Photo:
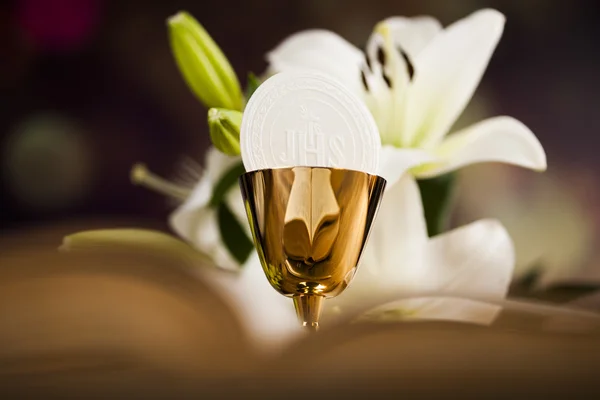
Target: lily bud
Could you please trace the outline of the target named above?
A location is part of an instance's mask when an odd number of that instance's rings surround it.
[[[240,155],[240,130],[242,119],[242,113],[238,111],[219,108],[211,108],[208,113],[208,121],[211,139],[215,147],[222,152],[229,155]]]
[[[233,69],[225,55],[207,32],[188,12],[180,12],[168,19],[169,34],[172,50],[176,61],[181,72],[188,85],[195,95],[208,107],[218,107],[241,111],[243,106],[243,97],[241,87]]]

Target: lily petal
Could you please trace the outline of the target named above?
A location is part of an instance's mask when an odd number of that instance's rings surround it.
[[[392,146],[382,146],[380,156],[379,175],[386,179],[388,189],[395,185],[402,176],[410,169],[426,164],[437,162],[437,159],[429,152],[418,149],[399,148]]]
[[[435,149],[435,153],[441,162],[432,164],[416,171],[417,177],[430,177],[452,171],[467,165],[480,162],[502,162],[541,171],[546,169],[546,156],[543,148],[539,141],[529,128],[519,121],[511,117],[501,116],[482,121],[453,134],[448,137]]]
[[[270,286],[257,257],[254,253],[237,273],[227,273],[213,269],[204,269],[196,271],[202,278],[208,280],[224,298],[236,313],[251,340],[260,348],[269,351],[275,351],[281,349],[286,344],[303,333],[298,322],[291,299],[284,297]]]
[[[395,126],[396,119],[402,117],[402,105],[406,91],[405,89],[409,79],[405,63],[396,50],[389,30],[383,25],[379,31],[374,31],[367,42],[366,55],[369,61],[367,65],[363,67],[361,79],[364,78],[364,99],[376,122],[383,144],[395,144],[398,130]]]
[[[422,279],[428,279],[428,276],[423,276],[421,267],[428,238],[419,189],[411,174],[405,174],[401,179],[387,190],[384,196],[355,277],[344,293],[326,302],[328,308],[337,308],[345,314],[364,307],[363,300],[373,297],[374,293],[385,295],[396,293],[405,295],[412,290],[419,291]]]
[[[218,223],[217,211],[207,207],[197,208],[190,202],[181,207],[173,213],[170,220],[172,228],[176,231],[176,233],[185,239],[199,251],[209,256],[214,263],[221,268],[235,271],[239,269],[240,265],[230,253],[225,246],[220,231]]]
[[[422,49],[424,49],[437,34],[442,31],[442,26],[438,20],[429,16],[417,16],[408,18],[399,16],[390,17],[381,22],[389,27],[395,43],[412,59],[416,57]]]
[[[224,173],[237,164],[241,162],[241,156],[231,156],[223,153],[214,147],[210,147],[205,157],[205,170],[213,186],[215,186],[219,181]]]
[[[367,44],[367,53],[369,60],[368,68],[363,68],[364,76],[367,82],[368,90],[365,94],[365,99],[371,110],[378,125],[383,143],[387,143],[402,147],[408,144],[404,133],[405,103],[407,88],[414,74],[414,68],[411,60],[441,29],[439,22],[432,18],[426,17],[407,18],[403,17],[392,17],[378,23]]]
[[[498,305],[476,300],[464,298],[444,297],[416,297],[403,299],[381,305],[363,314],[359,317],[359,321],[386,322],[396,322],[406,320],[437,320],[465,322],[484,325],[492,323],[502,308]]]
[[[406,114],[406,134],[411,140],[413,146],[430,147],[439,141],[448,132],[471,98],[479,83],[503,31],[505,19],[502,13],[495,10],[485,9],[476,12],[467,17],[452,24],[434,38],[414,59],[415,75],[412,83],[409,87]]]
[[[354,280],[342,295],[326,302],[325,317],[335,318],[335,314],[363,314],[364,310],[378,310],[374,315],[381,317],[382,313],[394,318],[452,319],[487,324],[494,320],[499,310],[498,304],[506,295],[512,275],[515,257],[512,241],[503,226],[496,220],[481,220],[429,240],[403,235],[406,240],[396,241],[390,240],[382,245],[381,236],[377,237],[377,249],[367,245],[367,251]],[[373,233],[387,234],[386,238],[393,235],[392,223],[402,223],[385,209],[376,222],[381,230]],[[445,298],[465,299],[454,313]],[[444,298],[442,304],[434,300],[439,297]],[[402,254],[389,244],[401,248]],[[373,298],[382,306],[375,306]],[[389,198],[386,193],[383,203]],[[408,183],[403,186],[408,189]]]
[[[512,275],[515,261],[514,246],[506,230],[498,220],[481,220],[433,238],[427,243],[423,268],[427,286],[426,291],[433,291],[437,294],[448,295],[497,301],[505,298]]]
[[[419,188],[413,177],[406,173],[402,178],[387,190],[384,196],[366,248],[364,264],[372,273],[376,269],[387,272],[384,276],[386,280],[391,279],[395,276],[402,276],[401,272],[395,270],[403,270],[397,266],[404,264],[411,264],[415,266],[420,265],[410,256],[420,254],[428,239],[426,224],[423,211]]]
[[[324,30],[307,30],[292,35],[279,44],[275,49],[268,53],[266,57],[271,69],[275,72],[288,71],[298,69],[307,69],[316,70],[329,75],[337,79],[355,93],[362,96],[364,92],[360,77],[360,67],[365,64],[365,56],[360,50],[335,33]]]
[[[171,228],[180,236],[185,239],[200,251],[210,256],[218,266],[222,268],[235,270],[239,269],[239,264],[230,254],[224,245],[219,228],[216,210],[209,206],[214,188],[224,174],[240,160],[240,158],[228,156],[212,147],[208,152],[206,158],[206,167],[201,179],[185,202],[171,214],[169,221]],[[235,207],[231,208],[243,227],[247,226],[245,215],[240,212],[238,208],[243,207],[240,196],[238,206],[235,193],[229,193],[240,189],[235,185],[226,195],[226,201]]]

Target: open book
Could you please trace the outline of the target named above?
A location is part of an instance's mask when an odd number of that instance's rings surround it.
[[[600,339],[597,319],[579,318],[577,313],[564,308],[556,312],[552,307],[529,305],[530,312],[505,309],[491,327],[448,321],[326,324],[315,335],[303,336],[274,352],[266,352],[249,339],[248,318],[242,318],[245,309],[228,296],[238,296],[243,303],[256,303],[249,290],[273,290],[268,284],[240,287],[234,274],[198,264],[188,265],[165,245],[162,256],[158,246],[135,250],[132,243],[122,248],[115,244],[95,247],[79,253],[58,254],[55,249],[65,234],[90,226],[90,222],[43,233],[27,231],[19,238],[0,236],[0,398],[188,399],[213,398],[308,399],[317,395],[327,398],[376,398],[395,393],[410,394],[409,398],[480,398],[484,397],[523,398],[523,393],[553,393],[549,398],[598,398],[600,387],[597,376],[600,369]],[[220,288],[208,280],[214,272],[232,283]],[[281,324],[280,314],[265,319],[274,325]],[[104,222],[113,226],[132,225],[128,222]],[[255,311],[271,315],[267,306]],[[292,300],[280,297],[288,303],[292,314]]]

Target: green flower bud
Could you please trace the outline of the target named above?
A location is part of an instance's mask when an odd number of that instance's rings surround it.
[[[243,106],[243,97],[240,84],[231,65],[221,50],[202,26],[187,12],[180,12],[168,19],[169,34],[172,50],[179,68],[188,85],[196,96],[208,107],[218,107],[241,111]]]
[[[240,130],[242,119],[242,113],[238,111],[219,108],[211,108],[208,113],[208,121],[211,139],[215,147],[222,152],[229,155],[240,155]]]

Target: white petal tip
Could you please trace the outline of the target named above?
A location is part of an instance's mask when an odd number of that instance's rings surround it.
[[[525,162],[521,164],[515,164],[522,167],[530,169],[537,172],[545,172],[547,169],[547,164],[544,151],[540,144],[536,160],[532,155],[529,163]]]
[[[510,116],[501,116],[496,118],[497,120],[506,124],[506,130],[516,132],[520,135],[525,138],[525,141],[529,142],[530,153],[529,156],[530,161],[529,165],[523,165],[524,167],[528,167],[532,170],[542,172],[547,169],[547,162],[545,150],[539,140],[531,130],[522,122]]]
[[[543,172],[547,170],[547,157],[545,151],[542,146],[538,139],[537,143],[538,145],[537,149],[538,157],[538,158],[534,165],[532,169],[539,172]]]
[[[175,14],[167,18],[167,25],[175,24],[182,21],[185,18],[186,12],[182,11],[180,11]]]
[[[493,242],[498,243],[502,243],[504,251],[506,251],[510,259],[513,260],[511,263],[511,271],[514,264],[514,260],[515,253],[514,244],[509,233],[501,221],[491,218],[484,218],[458,228],[455,230],[458,231],[463,230],[463,232],[468,232],[472,234],[476,237],[487,238],[489,246]]]
[[[495,22],[504,24],[506,20],[506,19],[505,15],[501,12],[495,9],[489,8],[484,8],[473,13],[473,16],[484,17],[491,19],[495,19]]]
[[[485,218],[475,222],[479,225],[484,229],[488,231],[492,231],[496,232],[501,233],[508,237],[509,236],[504,226],[499,220],[491,218]]]
[[[545,152],[540,142],[532,135],[536,142],[533,146],[535,153],[530,156],[532,160],[530,166],[524,165],[524,167],[528,167],[532,170],[538,172],[543,172],[547,170],[547,161]]]
[[[547,165],[545,162],[541,165],[537,166],[533,168],[534,171],[541,172],[545,172],[547,169]]]

